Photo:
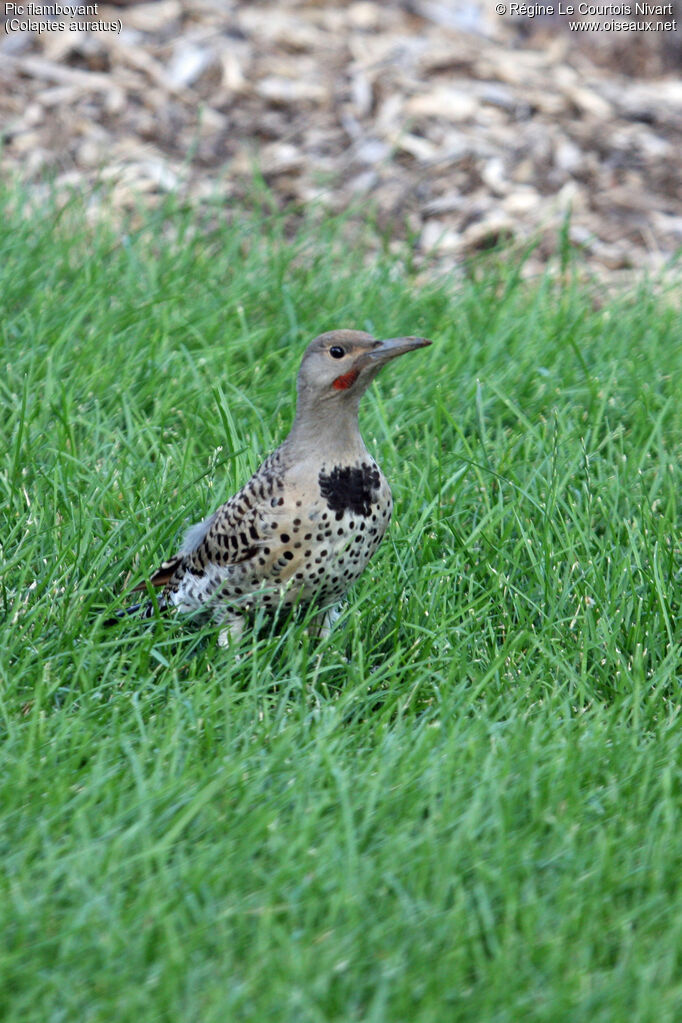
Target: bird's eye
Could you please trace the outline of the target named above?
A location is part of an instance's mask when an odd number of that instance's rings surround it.
[[[330,356],[335,359],[339,359],[343,357],[346,353],[343,347],[337,346],[332,346],[329,350]]]

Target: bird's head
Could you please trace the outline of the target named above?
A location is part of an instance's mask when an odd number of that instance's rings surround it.
[[[379,340],[365,332],[350,330],[336,330],[320,335],[311,342],[304,355],[298,376],[298,390],[299,402],[309,406],[327,402],[346,403],[349,399],[355,405],[381,368],[392,359],[415,349],[430,345],[430,341],[423,338],[410,336]]]

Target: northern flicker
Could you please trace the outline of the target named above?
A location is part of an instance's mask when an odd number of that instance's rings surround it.
[[[365,446],[358,425],[358,405],[363,394],[384,364],[397,356],[432,343],[414,336],[379,340],[364,332],[338,329],[315,337],[306,349],[297,378],[297,411],[290,433],[238,493],[201,522],[187,530],[181,549],[153,574],[148,583],[161,589],[158,606],[189,611],[206,608],[221,625],[220,643],[239,636],[249,613],[259,607],[271,610],[315,604],[317,631],[325,635],[333,619],[333,608],[365,568],[384,536],[393,509],[389,484]],[[119,616],[136,612],[150,617],[154,610],[151,602],[120,611]],[[134,590],[146,590],[147,582],[142,582]]]

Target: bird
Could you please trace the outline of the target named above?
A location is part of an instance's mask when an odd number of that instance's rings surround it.
[[[388,481],[367,448],[358,427],[359,401],[380,370],[392,359],[433,343],[424,337],[406,336],[381,340],[361,330],[339,329],[320,334],[307,346],[298,372],[296,412],[289,434],[235,495],[202,521],[188,528],[178,552],[161,564],[151,577],[135,586],[131,592],[158,588],[159,597],[118,611],[108,623],[131,614],[150,618],[156,610],[206,611],[220,627],[218,643],[223,647],[239,640],[249,619],[258,608],[273,613],[296,606],[312,606],[311,631],[320,638],[327,637],[338,614],[337,606],[378,549],[391,518],[393,503]]]

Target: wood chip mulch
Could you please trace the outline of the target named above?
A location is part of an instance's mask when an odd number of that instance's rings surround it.
[[[211,2],[207,0],[159,0],[153,3],[98,4],[96,16],[51,19],[65,23],[62,31],[5,30],[0,43],[0,165],[5,176],[16,172],[39,190],[49,176],[58,187],[109,182],[108,205],[129,208],[145,192],[152,201],[172,190],[199,202],[221,196],[238,202],[248,198],[256,165],[281,206],[318,201],[333,210],[374,208],[380,226],[396,239],[410,238],[418,259],[447,268],[503,240],[539,240],[526,272],[537,272],[556,249],[559,230],[570,209],[570,237],[599,276],[661,268],[682,244],[682,82],[677,72],[679,36],[628,33],[627,45],[596,32],[589,40],[552,20],[504,19],[479,6],[422,0],[407,2]]]

